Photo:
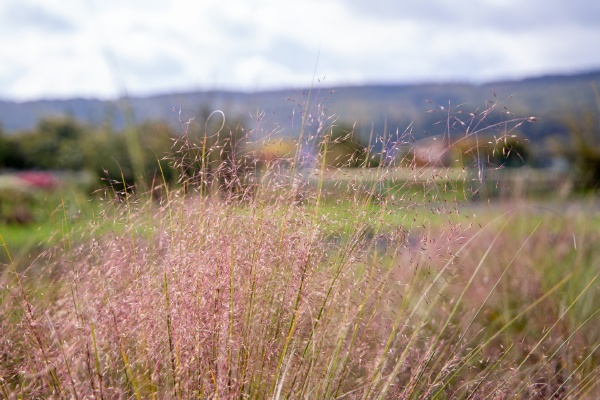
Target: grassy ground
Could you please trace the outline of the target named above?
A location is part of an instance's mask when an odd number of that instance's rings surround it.
[[[18,265],[6,262],[0,284],[0,395],[9,398],[121,398],[396,399],[600,398],[600,334],[596,328],[600,312],[600,218],[597,203],[582,201],[567,203],[500,202],[490,198],[478,174],[456,175],[404,161],[405,171],[383,163],[377,169],[335,170],[324,165],[329,138],[324,137],[312,169],[304,168],[299,155],[290,160],[254,160],[263,166],[259,173],[235,157],[209,168],[204,162],[207,151],[221,151],[185,143],[187,156],[174,156],[175,167],[187,171],[178,188],[157,185],[150,194],[111,193],[112,200],[78,213],[73,200],[48,213],[49,222],[36,239],[54,237],[37,258],[19,257]],[[10,233],[4,251],[26,253],[28,239]]]
[[[522,203],[447,203],[448,195],[436,197],[412,188],[397,199],[378,195],[369,182],[359,190],[332,192],[307,188],[301,197],[264,186],[253,200],[238,200],[223,192],[218,201],[185,193],[183,188],[169,193],[159,202],[121,201],[102,213],[101,207],[81,216],[79,223],[68,217],[70,235],[62,235],[64,220],[23,231],[11,227],[2,232],[9,250],[55,237],[58,245],[22,270],[19,279],[5,270],[1,300],[3,361],[0,365],[3,395],[8,398],[37,396],[121,398],[125,397],[276,398],[468,398],[597,397],[599,365],[597,322],[600,301],[598,252],[600,215],[594,204],[572,203],[571,207]]]
[[[31,260],[52,247],[64,236],[65,217],[71,229],[80,229],[88,224],[88,220],[93,220],[94,213],[99,211],[99,201],[90,201],[91,197],[81,190],[71,190],[62,192],[57,190],[42,192],[32,194],[27,205],[28,221],[17,223],[0,220],[0,233],[6,242],[7,248],[11,249],[12,258],[19,268],[28,266]],[[6,252],[1,252],[0,262],[8,265],[9,261]]]

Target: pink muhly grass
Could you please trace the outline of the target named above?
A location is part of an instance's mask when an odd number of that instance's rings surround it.
[[[535,233],[536,227],[506,233],[521,216],[510,212],[480,227],[473,214],[459,208],[478,192],[485,193],[483,159],[477,158],[473,167],[465,165],[440,166],[435,159],[416,162],[411,129],[391,135],[386,131],[367,148],[360,169],[326,166],[327,152],[342,140],[330,137],[333,120],[326,117],[318,102],[311,107],[305,103],[302,145],[315,153],[301,153],[300,144],[289,158],[270,159],[261,153],[261,141],[274,140],[270,132],[257,139],[263,117],[257,116],[257,128],[249,132],[219,124],[213,135],[206,127],[197,144],[186,133],[176,142],[172,162],[181,175],[178,185],[155,184],[148,194],[114,193],[115,201],[77,237],[65,224],[64,244],[33,263],[31,273],[15,271],[2,287],[0,342],[0,386],[4,397],[115,398],[483,398],[493,396],[592,393],[598,372],[595,350],[600,338],[575,334],[580,330],[589,334],[585,319],[558,311],[560,305],[587,305],[583,314],[592,316],[594,295],[589,288],[597,277],[578,270],[543,277],[544,267],[531,278],[527,263],[533,251],[526,246],[556,244],[557,259],[568,259],[573,251],[562,247],[563,239]],[[530,119],[485,125],[489,111],[460,120],[448,109],[446,154],[462,139]],[[535,362],[562,348],[577,354],[570,366],[553,357],[542,369]],[[564,334],[544,337],[544,323],[565,317]],[[510,290],[506,283],[519,286],[518,303],[508,304]],[[464,128],[464,137],[449,132],[453,124]],[[531,317],[531,309],[547,312],[543,317]],[[596,255],[589,245],[581,245],[586,254]],[[520,325],[530,320],[526,336]],[[505,221],[505,228],[498,230],[498,221]],[[373,157],[379,166],[368,166]]]

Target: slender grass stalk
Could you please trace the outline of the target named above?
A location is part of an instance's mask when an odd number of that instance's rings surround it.
[[[587,391],[583,393],[580,397],[576,397],[579,398],[589,398],[588,393],[596,386],[597,386],[600,381],[599,379],[590,379],[579,391],[579,392],[575,394],[575,396],[579,395],[585,388],[591,384],[591,385]],[[599,368],[597,368],[589,374],[588,375],[583,381],[592,376],[594,373],[596,378],[599,374],[598,372]],[[576,385],[565,397],[565,398],[569,398],[569,397],[572,393],[579,385]]]
[[[326,296],[320,306],[316,319],[306,346],[303,355],[305,355],[312,338],[312,334],[315,330],[316,326],[319,322],[329,299],[336,285],[345,265],[346,261],[352,254],[355,249],[358,245],[360,240],[366,233],[366,229],[360,229],[355,232],[354,236],[348,241],[347,246],[339,251],[335,261],[335,271],[327,288]],[[300,287],[299,292],[300,293]]]
[[[64,223],[63,239],[65,239],[68,246],[70,258],[70,262],[66,260],[67,266],[68,264],[73,275],[73,278],[70,284],[73,305],[76,315],[78,315],[81,320],[82,325],[83,323],[82,316],[76,301],[77,293],[77,284],[73,285],[73,282],[77,282],[78,277],[74,265],[74,259],[72,251],[72,247],[70,238],[68,221],[64,201],[64,197],[61,196],[61,201],[63,213]],[[65,252],[66,254],[66,247]]]
[[[49,315],[46,315],[46,319],[53,335],[58,343],[62,353],[64,361],[70,381],[73,392],[73,396],[74,396],[76,400],[79,398],[77,392],[74,381],[72,376],[71,369],[66,356],[63,345],[59,338],[56,337],[56,333],[54,328],[48,316]]]
[[[132,246],[132,249],[134,260],[135,265],[136,281],[138,285],[138,290],[141,299],[141,285],[139,273],[139,269],[137,259],[136,247],[135,242],[133,221],[131,215],[131,206],[129,200],[129,195],[126,184],[124,176],[121,169],[121,175],[124,188],[124,192],[126,201],[128,218],[130,226]]]
[[[431,301],[428,308],[423,314],[414,331],[408,343],[404,346],[404,350],[396,363],[392,372],[386,379],[378,397],[380,399],[384,399],[393,381],[397,375],[400,369],[404,364],[404,363],[412,344],[422,328],[425,324],[426,319],[437,302],[442,292],[448,284],[448,282],[446,282]],[[365,399],[369,396],[369,391],[367,391],[364,397]]]
[[[312,91],[318,63],[319,52],[316,62],[313,77],[306,102],[301,124],[300,133],[292,165],[290,180],[290,187],[292,195],[295,193],[294,187],[294,183],[297,166],[302,147],[302,143]],[[282,351],[278,367],[277,377],[272,385],[271,396],[275,389],[280,372],[283,360],[285,356],[291,335],[296,324],[299,311],[299,304],[301,292],[305,277],[303,273],[297,296],[296,305],[294,308],[294,316],[290,325],[283,351]],[[290,205],[289,201],[285,207],[282,225],[280,243],[279,249],[280,248],[284,238],[288,212]]]
[[[519,319],[530,311],[551,295],[555,291],[570,280],[573,275],[570,273],[558,283],[542,296],[511,320],[490,338],[473,350],[467,355],[459,368],[450,377],[433,395],[432,400],[435,400],[442,392],[465,367],[486,347]],[[435,386],[435,381],[433,386]]]
[[[181,395],[180,374],[181,367],[180,362],[180,356],[179,341],[177,338],[176,343],[176,372],[174,380],[175,380],[175,385],[177,396],[178,394],[179,399],[181,399]]]
[[[56,375],[51,367],[40,335],[37,329],[31,305],[27,298],[21,279],[17,271],[7,246],[2,235],[0,233],[0,239],[8,257],[15,276],[17,279],[22,297],[25,303],[27,312],[27,322],[36,339],[36,343],[42,355],[46,368],[49,372],[51,379],[49,382],[50,387],[56,388],[57,393],[61,393],[60,384]]]
[[[231,240],[230,245],[230,274],[229,272],[230,279],[230,318],[229,341],[228,345],[229,351],[227,364],[229,379],[231,382],[232,374],[232,364],[231,366],[233,347],[234,345],[233,340],[234,318],[234,282],[233,278],[234,268],[234,249],[233,240]]]
[[[599,344],[594,347],[594,348],[589,354],[579,365],[555,391],[556,392],[552,393],[551,398],[555,396],[569,381],[573,376],[587,361],[590,357],[592,357],[595,352],[599,347],[600,349],[600,344]]]
[[[290,366],[293,360],[293,356],[290,356],[286,365],[286,367],[281,378],[279,383],[277,387],[277,391],[273,397],[274,400],[279,400],[280,398],[282,388],[286,377]],[[293,354],[295,346],[295,341],[292,345],[290,353]]]
[[[170,356],[171,368],[173,379],[173,386],[175,391],[175,395],[177,398],[178,392],[176,382],[176,376],[175,359],[173,342],[172,325],[170,309],[169,305],[168,286],[166,268],[163,273],[164,277],[164,284],[165,306],[167,329],[168,340]],[[157,159],[167,196],[167,202],[169,213],[169,217],[171,232],[171,245],[172,243],[171,253],[173,254],[175,250],[175,236],[173,222],[174,219],[172,214],[171,201],[168,185],[165,179],[163,170],[159,160]]]
[[[92,320],[91,325],[92,333],[94,349],[95,360],[97,376],[98,376],[98,383],[100,391],[100,396],[102,400],[104,399],[103,392],[103,387],[102,376],[98,354],[94,324]]]
[[[551,356],[547,358],[546,362],[540,367],[536,373],[532,375],[530,379],[525,383],[519,392],[517,392],[515,399],[518,399],[537,375],[543,370],[559,351],[566,345],[567,345],[574,335],[589,321],[597,314],[600,313],[600,309],[598,309],[573,331],[569,337],[563,342]]]
[[[495,370],[502,361],[507,354],[512,350],[515,345],[513,342],[511,345],[502,355],[492,367],[488,369],[488,371],[485,376],[481,378],[479,382],[466,400],[469,400],[473,398],[479,389],[482,383],[486,381],[491,373]]]
[[[445,323],[431,345],[427,353],[431,355],[430,359],[434,354],[434,350],[441,339],[442,336],[462,302],[463,299],[467,291],[473,282],[477,274],[490,253],[494,245],[502,232],[511,220],[512,216],[503,224],[491,243],[475,269],[471,275],[469,280],[455,304],[454,307],[447,318]],[[456,347],[448,357],[450,360],[456,349]],[[460,341],[455,345],[458,346]],[[426,364],[430,364],[428,360]],[[437,380],[437,376],[435,380]]]
[[[114,326],[115,332],[116,341],[120,350],[120,354],[123,360],[125,367],[123,370],[125,374],[126,380],[129,385],[129,380],[131,380],[131,385],[138,400],[140,400],[140,396],[134,375],[128,358],[126,354],[125,350],[122,345],[122,339],[121,335],[119,331],[119,326],[117,322],[117,318],[114,307],[112,303],[112,298],[109,287],[106,281],[104,281],[104,286],[106,293],[107,301]],[[95,338],[95,332],[92,337]]]
[[[169,213],[169,217],[171,232],[171,237],[172,247],[171,252],[174,253],[175,249],[175,238],[173,222],[174,220],[172,212],[171,203],[170,193],[169,192],[168,185],[165,179],[164,172],[161,165],[157,157],[157,160],[165,188],[165,189],[167,196],[167,202]]]
[[[317,220],[319,210],[320,200],[322,192],[322,186],[324,177],[326,156],[327,152],[327,147],[331,136],[327,136],[323,142],[323,150],[321,160],[321,173],[318,187],[317,196],[313,218],[311,240],[310,238],[309,250],[313,247],[316,240]],[[312,328],[311,333],[302,356],[305,356],[309,347],[313,342],[314,333],[320,320],[323,308],[321,308]],[[301,298],[299,297],[302,290],[302,284],[307,273],[305,269],[302,272],[302,279],[300,287],[299,286],[297,301]],[[307,374],[312,373],[312,357],[307,368]],[[303,379],[304,384],[309,381],[307,377]],[[311,253],[313,252],[309,252],[309,258]],[[328,297],[331,292],[328,292]],[[306,263],[308,265],[308,259]]]
[[[500,276],[473,317],[465,329],[460,336],[451,352],[447,357],[449,361],[456,352],[475,320],[480,314],[486,304],[498,285],[523,249],[539,226],[539,222],[538,224],[529,235]],[[414,385],[416,387],[429,363],[434,355],[433,352],[426,364],[422,369]],[[439,373],[433,380],[435,381],[439,378]],[[410,398],[410,393],[406,396]],[[502,229],[507,225],[505,224]],[[430,350],[433,349],[433,345]]]
[[[478,232],[467,241],[462,246],[456,253],[452,255],[450,259],[438,273],[427,288],[420,297],[416,305],[414,305],[412,311],[408,317],[404,326],[397,335],[402,336],[405,328],[419,308],[421,304],[443,274],[463,250],[475,240],[475,238],[481,234],[483,230]],[[372,381],[376,381],[379,372],[385,364],[385,355],[391,345],[392,341],[396,336],[396,330],[400,322],[400,320],[404,307],[407,303],[408,295],[412,288],[413,287],[412,280],[415,275],[413,275],[409,283],[407,291],[402,301],[394,324],[379,362],[372,377]],[[489,226],[498,219],[507,214],[509,212],[506,212],[486,226]],[[364,397],[366,399],[372,389],[369,388]]]
[[[7,399],[10,398],[10,395],[7,388],[6,387],[5,383],[3,378],[0,378],[0,385],[4,394]]]
[[[218,369],[217,365],[219,353],[219,306],[221,294],[220,289],[221,288],[220,281],[220,253],[217,253],[215,265],[215,283],[213,311],[213,319],[212,352],[213,365],[218,378]],[[221,227],[218,228],[217,242],[217,246],[220,247],[221,239]]]
[[[168,341],[170,357],[171,368],[173,379],[174,385],[174,389],[176,390],[175,383],[176,378],[175,361],[173,341],[171,316],[169,304],[168,290],[167,275],[165,270],[164,275],[164,282],[165,304],[166,320]],[[177,395],[176,391],[175,394]]]
[[[476,319],[480,314],[483,308],[505,275],[508,270],[513,264],[517,257],[522,251],[525,246],[529,241],[540,224],[538,224],[531,232],[510,262],[504,270],[498,279],[495,284],[489,292],[482,304],[477,311],[469,323],[466,329],[462,333],[450,355],[450,357],[455,354],[457,349]]]
[[[141,399],[133,373],[126,354],[123,348],[121,343],[119,341],[119,348],[121,352],[123,359],[125,363],[126,370],[128,371],[134,391],[137,398],[139,400]]]
[[[286,337],[285,342],[278,364],[276,377],[273,383],[272,387],[270,391],[270,396],[272,396],[277,385],[279,381],[280,376],[283,362],[287,354],[287,350],[293,334],[295,330],[299,315],[300,311],[300,300],[302,291],[302,287],[304,283],[304,275],[303,273],[295,303],[293,317]]]
[[[217,399],[221,398],[219,396],[218,385],[214,375],[212,371],[211,370],[211,374],[215,388],[215,395]]]
[[[559,317],[555,323],[548,329],[536,344],[529,352],[525,358],[514,371],[513,374],[516,374],[520,369],[526,362],[532,354],[543,342],[549,335],[552,331],[583,295],[596,279],[600,276],[600,272],[598,272],[583,290],[579,294],[576,298],[566,309]]]
[[[253,315],[253,303],[255,295],[256,283],[256,264],[258,259],[258,255],[261,231],[262,227],[262,204],[259,209],[259,213],[256,224],[255,231],[257,233],[254,238],[254,243],[253,248],[252,259],[250,267],[250,280],[251,284],[250,287],[248,311],[245,324],[246,328],[246,336],[245,340],[247,340],[247,336],[249,333],[250,326]]]
[[[362,302],[359,308],[359,312],[357,318],[355,322],[355,328],[353,334],[347,353],[340,375],[340,380],[338,383],[338,387],[341,386],[341,380],[344,376],[350,357],[357,335],[359,328],[361,324],[362,318],[366,305],[368,299],[370,294],[369,290],[373,281],[373,277],[375,270],[377,259],[377,249],[376,247],[373,256],[373,261],[370,273],[367,287],[365,289],[365,294]]]
[[[588,379],[594,375],[598,375],[600,370],[600,367],[596,367],[588,374],[575,385],[573,387],[563,398],[568,399],[581,385],[581,389],[579,389],[577,394],[576,395],[583,391],[588,385],[594,381],[594,379]],[[588,381],[584,386],[583,383],[587,381]]]
[[[332,383],[334,374],[337,367],[337,363],[345,337],[350,330],[351,324],[347,322],[348,312],[350,305],[350,300],[348,292],[346,302],[346,307],[344,312],[344,316],[342,320],[342,325],[345,326],[345,329],[340,329],[340,333],[336,348],[332,358],[328,366],[328,370],[326,371],[327,381],[324,391],[324,397],[329,399],[330,395],[329,389]]]

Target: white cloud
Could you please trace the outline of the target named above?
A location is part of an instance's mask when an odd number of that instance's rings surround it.
[[[425,2],[401,2],[390,0],[306,0],[292,3],[273,0],[206,0],[199,2],[180,0],[165,1],[147,0],[5,0],[0,7],[0,97],[15,99],[82,96],[113,97],[120,91],[114,77],[119,74],[131,94],[138,94],[211,88],[254,90],[290,86],[306,86],[310,83],[318,49],[322,48],[317,76],[327,75],[329,84],[400,82],[455,80],[480,81],[545,73],[566,72],[600,67],[600,53],[593,51],[600,33],[600,26],[593,17],[600,9],[594,0],[559,1],[473,0],[459,3],[440,0]],[[107,62],[106,49],[120,61],[118,72]]]

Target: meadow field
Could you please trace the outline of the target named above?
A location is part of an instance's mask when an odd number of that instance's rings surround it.
[[[513,139],[507,125],[531,122],[529,118],[486,126],[485,115],[463,118],[463,135],[454,134],[445,151],[418,156],[409,131],[393,136],[372,136],[368,146],[331,159],[352,134],[333,136],[333,122],[305,114],[299,137],[291,148],[275,156],[248,144],[254,132],[234,136],[232,129],[227,148],[205,131],[203,139],[181,135],[168,160],[181,177],[174,183],[158,175],[142,184],[113,179],[88,202],[69,192],[49,200],[42,223],[31,225],[27,234],[7,224],[0,226],[4,253],[0,284],[0,396],[10,399],[40,398],[97,399],[150,398],[251,399],[501,399],[600,398],[600,315],[600,208],[596,192],[575,193],[535,188],[527,180],[517,192],[503,181],[502,168],[485,162],[479,142],[464,149],[465,139],[493,133],[498,141],[485,149],[510,154]],[[457,158],[445,166],[437,160],[445,153]]]

